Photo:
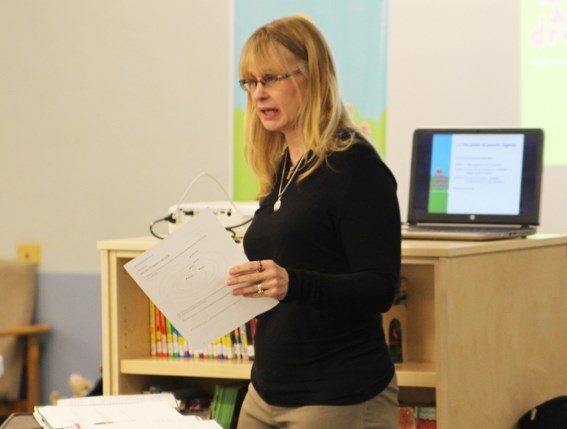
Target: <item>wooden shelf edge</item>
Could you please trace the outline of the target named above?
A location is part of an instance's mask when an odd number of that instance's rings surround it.
[[[125,359],[121,360],[120,365],[120,373],[125,374],[171,376],[196,377],[207,378],[224,378],[246,380],[250,379],[252,362],[248,361],[230,360],[220,360],[216,361],[200,360],[181,358],[149,358]]]
[[[436,388],[437,384],[437,373],[435,363],[413,362],[405,362],[394,365],[396,366],[397,381],[399,386],[408,387],[417,387]]]
[[[123,359],[119,367],[122,374],[142,375],[175,376],[212,378],[225,378],[245,380],[249,379],[252,365],[251,361],[223,361],[191,360],[180,358],[139,358],[135,359]],[[399,386],[437,388],[437,373],[434,363],[408,362],[395,365]]]

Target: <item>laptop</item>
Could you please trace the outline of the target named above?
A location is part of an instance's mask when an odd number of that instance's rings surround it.
[[[407,224],[402,226],[402,239],[475,240],[493,240],[525,237],[535,233],[539,223],[544,134],[541,129],[415,129],[413,139],[409,202]]]

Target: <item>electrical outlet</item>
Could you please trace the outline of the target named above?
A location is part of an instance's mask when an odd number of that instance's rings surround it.
[[[41,259],[41,248],[40,244],[36,243],[21,243],[17,245],[17,259],[22,260],[28,260],[35,263],[39,266]]]

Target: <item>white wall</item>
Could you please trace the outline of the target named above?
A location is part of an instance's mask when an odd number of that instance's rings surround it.
[[[520,126],[519,69],[519,51],[518,47],[519,13],[517,0],[482,1],[474,0],[438,0],[423,2],[408,0],[395,0],[390,3],[390,19],[388,73],[388,161],[394,170],[399,182],[399,193],[402,212],[405,218],[407,206],[412,135],[414,129],[419,127]]]
[[[399,181],[399,194],[402,213],[405,219],[407,208],[412,131],[419,127],[521,127],[520,60],[520,3],[516,0],[481,1],[477,0],[435,0],[424,2],[409,0],[392,0],[390,4],[388,78],[388,162],[392,167]],[[564,215],[567,208],[562,188],[567,181],[567,168],[546,167],[544,171],[541,232],[567,232],[567,222]]]
[[[230,0],[95,0],[2,0],[0,5],[0,214],[2,226],[0,257],[15,257],[16,244],[23,241],[38,241],[42,246],[42,270],[55,271],[96,272],[100,266],[96,240],[147,235],[150,222],[167,214],[168,207],[176,202],[192,179],[202,170],[212,174],[231,192],[231,107],[232,87],[231,62],[232,4]],[[188,196],[189,200],[224,199],[223,193],[205,178],[197,184]]]
[[[97,240],[147,235],[150,222],[167,214],[167,208],[177,202],[192,179],[203,170],[215,176],[230,192],[232,160],[231,111],[233,87],[231,70],[232,0],[1,0],[0,5],[0,216],[1,225],[0,258],[14,258],[17,242],[36,241],[42,245],[42,261],[38,278],[36,321],[50,325],[52,331],[42,338],[42,403],[46,403],[53,389],[68,397],[67,377],[74,371],[96,380],[100,375],[101,351],[99,252],[96,247]],[[225,199],[223,193],[208,179],[201,180],[192,190],[187,200]]]

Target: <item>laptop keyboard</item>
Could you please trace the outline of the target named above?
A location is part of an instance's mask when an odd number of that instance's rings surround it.
[[[417,230],[421,231],[442,232],[446,231],[457,232],[464,232],[471,233],[480,232],[478,233],[487,232],[492,232],[496,233],[501,232],[508,232],[515,229],[514,228],[498,227],[488,227],[484,226],[474,227],[469,226],[465,227],[459,226],[433,226],[416,225],[407,227],[410,230]]]

